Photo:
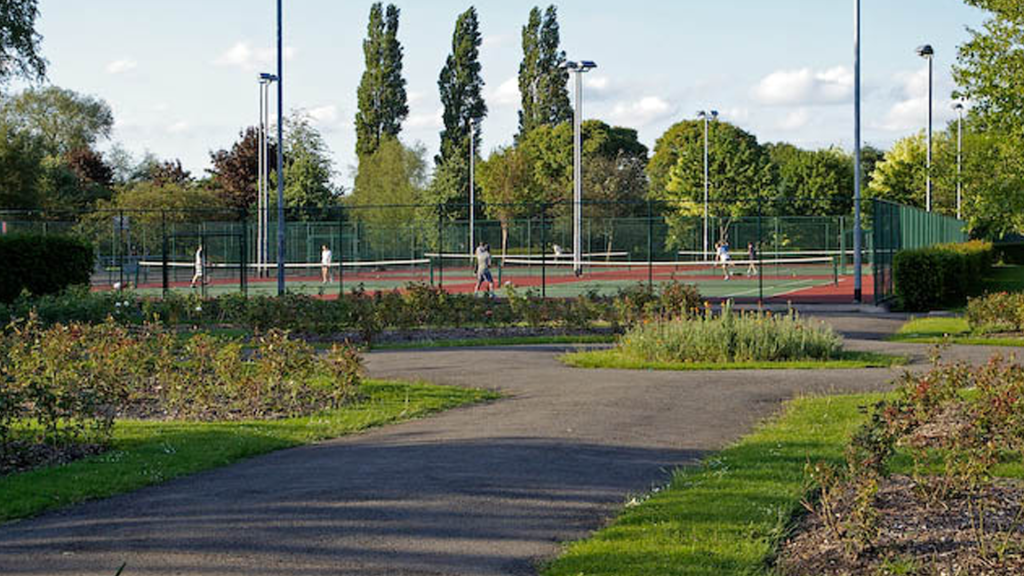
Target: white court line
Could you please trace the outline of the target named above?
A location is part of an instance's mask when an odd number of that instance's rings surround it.
[[[782,287],[791,286],[803,283],[813,283],[802,287],[794,289],[790,291],[774,295],[769,297],[776,297],[794,293],[805,288],[814,286],[815,280],[806,279],[802,279],[778,285],[773,285],[769,287]],[[757,293],[760,291],[760,287],[725,295],[724,298],[729,298],[751,294]]]

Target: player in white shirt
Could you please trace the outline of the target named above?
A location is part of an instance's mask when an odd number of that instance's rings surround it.
[[[322,245],[321,256],[321,275],[322,283],[325,284],[329,282],[333,282],[333,275],[331,274],[332,252],[327,245]]]

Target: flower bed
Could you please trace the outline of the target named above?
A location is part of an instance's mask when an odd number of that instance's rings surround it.
[[[83,445],[104,446],[109,440],[115,419],[122,416],[200,420],[232,420],[302,416],[341,406],[355,393],[360,381],[360,360],[353,348],[335,345],[326,355],[319,355],[311,345],[275,330],[262,335],[247,345],[200,334],[183,341],[157,324],[129,327],[111,320],[95,325],[76,323],[44,326],[35,317],[12,324],[0,338],[0,451],[5,462],[21,462],[21,457],[10,453],[32,452],[38,444],[76,452]]]
[[[805,505],[811,511],[782,550],[778,567],[786,576],[899,573],[1003,575],[1024,573],[1024,560],[1018,552],[1024,548],[1024,485],[1018,481],[998,478],[1002,465],[1019,461],[1024,445],[1024,367],[997,357],[979,369],[960,364],[940,365],[925,375],[905,374],[894,399],[876,404],[867,423],[855,433],[846,452],[846,465],[837,467],[826,463],[808,464],[808,477],[817,492],[816,502]],[[896,456],[911,460],[909,475],[889,475]]]

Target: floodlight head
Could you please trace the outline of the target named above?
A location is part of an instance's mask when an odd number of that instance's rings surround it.
[[[916,53],[921,57],[931,59],[934,55],[934,50],[930,44],[926,44],[916,48]]]
[[[716,120],[718,118],[719,114],[720,113],[716,110],[712,110],[711,112],[711,116],[713,120]]]
[[[575,71],[579,66],[577,62],[573,61],[566,61],[561,64],[559,68],[570,71]]]
[[[595,62],[587,60],[582,60],[579,64],[580,69],[585,72],[589,70],[597,68],[597,64]]]
[[[960,111],[964,110],[964,106],[962,102],[957,102],[952,105],[954,110]]]
[[[259,76],[259,80],[262,82],[269,83],[277,81],[279,79],[276,75],[269,73],[261,73]]]

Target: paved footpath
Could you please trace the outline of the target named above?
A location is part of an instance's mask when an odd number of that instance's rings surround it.
[[[612,516],[628,496],[665,482],[674,468],[690,464],[739,437],[794,394],[884,390],[895,372],[888,370],[708,372],[698,373],[588,371],[565,368],[555,359],[565,346],[529,347],[370,353],[367,360],[370,375],[497,389],[509,396],[504,400],[302,448],[286,450],[128,494],[0,526],[0,575],[111,575],[126,561],[125,575],[505,575],[534,574],[537,561],[556,556],[561,542],[584,537]],[[923,359],[929,347],[887,344],[876,340],[898,327],[897,319],[834,317],[828,320],[851,336],[850,348],[906,352]],[[978,361],[986,359],[989,350],[957,348],[950,355]]]

